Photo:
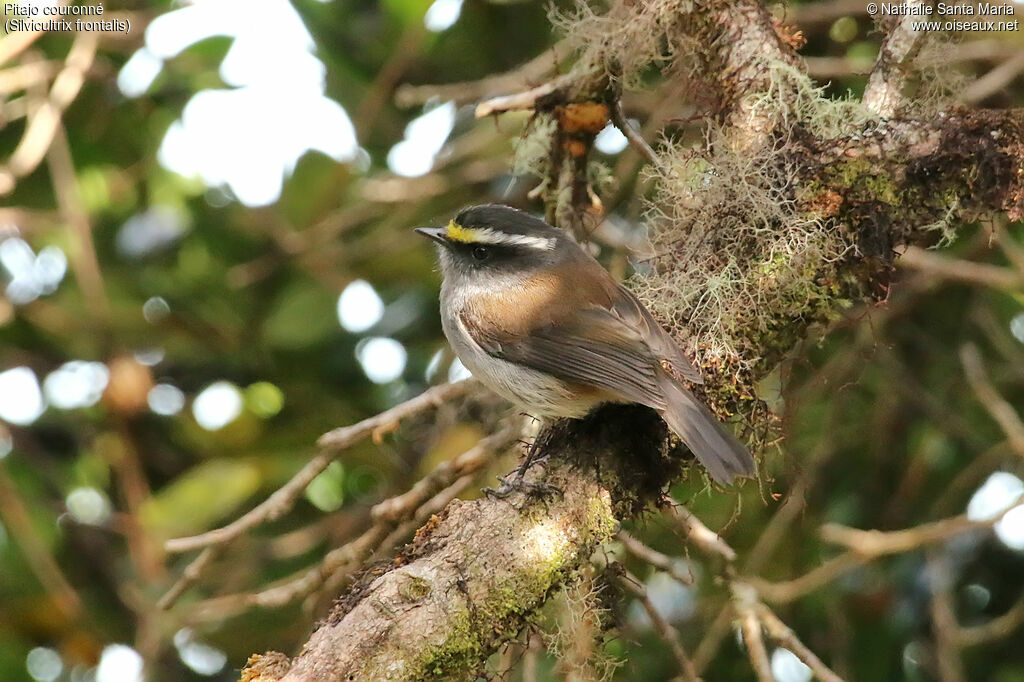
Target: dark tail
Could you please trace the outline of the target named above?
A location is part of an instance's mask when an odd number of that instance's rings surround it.
[[[703,405],[689,391],[664,374],[659,381],[665,397],[666,407],[660,414],[672,430],[677,434],[709,472],[714,480],[723,484],[730,484],[736,476],[752,476],[755,472],[755,463],[747,448],[728,432],[711,411]]]

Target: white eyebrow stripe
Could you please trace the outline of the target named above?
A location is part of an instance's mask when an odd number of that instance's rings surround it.
[[[555,244],[555,239],[523,235],[510,234],[498,231],[491,228],[477,228],[473,231],[473,235],[480,243],[514,245],[527,247],[542,250],[549,250],[553,248]]]

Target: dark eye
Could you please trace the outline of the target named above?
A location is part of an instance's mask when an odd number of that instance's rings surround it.
[[[491,255],[491,250],[484,246],[475,246],[472,251],[472,255],[474,259],[480,262],[483,262],[489,259]]]

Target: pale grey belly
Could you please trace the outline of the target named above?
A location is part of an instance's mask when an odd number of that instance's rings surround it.
[[[580,398],[563,381],[532,369],[490,356],[473,341],[456,320],[458,315],[443,316],[443,329],[453,349],[467,369],[482,383],[535,417],[581,417],[597,404],[593,398]]]

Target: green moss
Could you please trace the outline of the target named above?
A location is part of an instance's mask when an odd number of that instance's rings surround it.
[[[495,646],[521,630],[529,618],[554,590],[558,588],[577,567],[581,556],[588,556],[590,548],[610,537],[617,524],[606,501],[596,496],[588,500],[583,517],[577,523],[567,520],[564,527],[585,533],[585,537],[556,544],[551,552],[537,558],[513,580],[492,586],[484,601],[470,603],[467,595],[466,606],[450,616],[451,629],[443,644],[431,649],[411,670],[420,672],[418,677],[440,679],[460,678],[477,668]],[[410,578],[398,591],[405,597],[422,599],[430,592],[428,581]],[[470,557],[464,557],[462,565],[470,567],[469,580],[492,580],[491,569]],[[530,523],[550,522],[542,503],[535,503],[522,511]]]
[[[459,677],[477,665],[485,658],[480,638],[480,633],[474,628],[472,615],[468,607],[450,615],[448,621],[451,626],[447,639],[438,647],[429,649],[425,657],[410,669],[421,671],[415,678],[424,678],[447,679]]]
[[[900,205],[904,198],[897,183],[893,180],[888,171],[870,160],[863,158],[841,160],[824,168],[822,185],[826,188],[839,191],[848,202],[852,199],[868,199],[882,202],[895,206]]]
[[[431,592],[432,588],[429,581],[421,577],[404,574],[405,578],[398,586],[398,593],[404,599],[410,602],[419,602],[426,598]]]

